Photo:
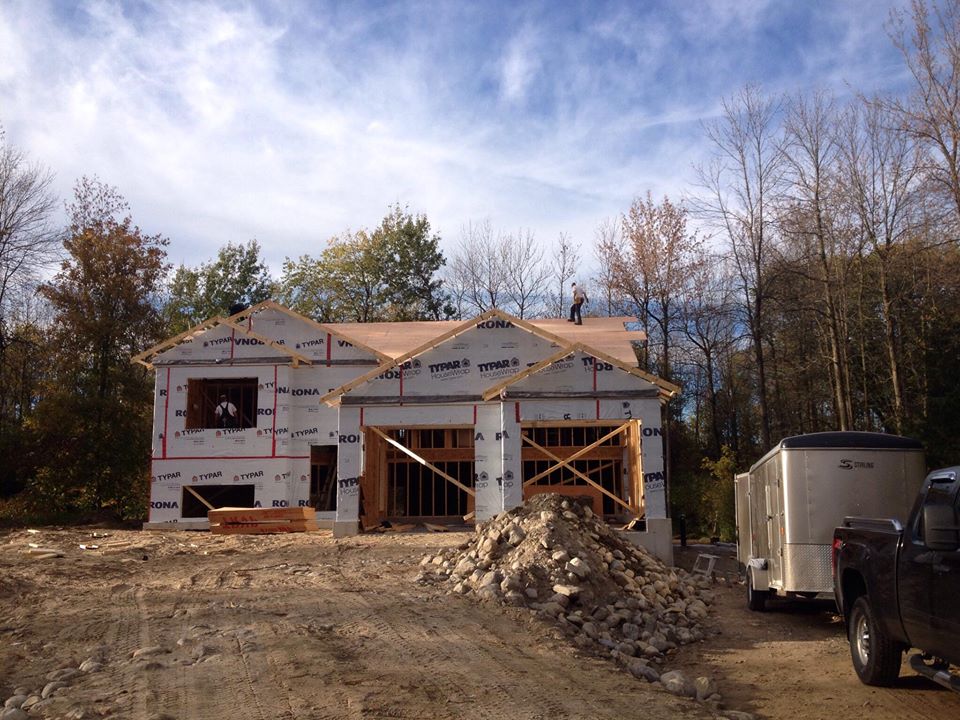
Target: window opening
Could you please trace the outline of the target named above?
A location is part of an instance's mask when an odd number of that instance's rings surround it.
[[[215,508],[230,507],[253,507],[255,500],[255,488],[254,484],[232,485],[189,485],[191,489],[202,497]],[[206,518],[209,508],[184,487],[182,491],[181,505],[182,509],[181,517],[185,519],[194,518]]]
[[[259,382],[257,378],[219,378],[217,379],[192,379],[188,381],[186,429],[242,429],[256,427],[257,422]]]

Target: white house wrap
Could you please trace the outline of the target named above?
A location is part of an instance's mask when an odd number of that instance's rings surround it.
[[[337,535],[387,521],[463,521],[463,516],[482,520],[521,503],[526,496],[547,491],[589,496],[597,512],[608,515],[645,515],[649,522],[666,516],[660,404],[678,389],[638,369],[631,343],[644,340],[642,334],[624,329],[630,318],[587,318],[582,327],[556,320],[522,321],[495,309],[467,322],[319,324],[268,300],[229,318],[215,318],[134,358],[157,371],[149,526],[204,527],[208,506],[312,506]]]

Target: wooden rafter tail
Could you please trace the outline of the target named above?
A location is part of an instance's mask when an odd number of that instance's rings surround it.
[[[131,362],[140,362],[153,355],[155,355],[173,347],[191,335],[206,329],[225,320],[219,315],[208,319],[178,334],[159,343],[131,358]]]
[[[597,447],[611,438],[623,432],[629,427],[629,423],[625,423],[589,445],[582,448],[567,458],[565,462],[572,462]],[[546,471],[540,473],[530,479],[525,481],[523,486],[527,487],[548,474],[556,468],[551,468]],[[528,442],[531,442],[528,438]]]
[[[475,497],[475,490],[461,483],[457,480],[401,444],[392,439],[381,430],[373,425],[367,428],[375,433],[392,446],[401,451],[471,496]]]
[[[529,444],[545,454],[558,463],[531,480],[524,483],[524,487],[535,481],[545,474],[548,474],[559,468],[565,468],[594,488],[631,512],[635,512],[635,510],[630,504],[604,488],[599,484],[582,472],[573,467],[570,463],[581,453],[576,453],[565,459],[561,458],[532,440],[525,437],[524,438]],[[629,427],[626,424],[622,427]]]
[[[541,361],[510,377],[488,388],[483,394],[483,399],[488,401],[494,399],[499,396],[502,391],[513,384],[542,370],[552,364],[582,349],[582,343],[574,343],[565,347]]]

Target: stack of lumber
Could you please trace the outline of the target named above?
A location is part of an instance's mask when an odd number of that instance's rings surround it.
[[[208,514],[211,532],[215,534],[264,534],[314,531],[318,529],[315,510],[311,508],[222,508],[210,510]]]

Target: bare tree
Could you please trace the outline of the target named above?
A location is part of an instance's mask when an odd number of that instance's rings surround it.
[[[718,395],[722,359],[739,340],[734,309],[733,278],[722,258],[705,258],[705,262],[697,263],[693,273],[693,281],[684,299],[684,333],[687,343],[687,353],[692,364],[699,369],[703,381],[710,421],[710,434],[709,447],[714,456],[719,456],[722,445],[727,441],[723,429],[727,422],[720,411]],[[730,439],[736,447],[736,435],[731,433]]]
[[[542,259],[542,252],[531,231],[521,231],[514,235],[494,234],[489,219],[476,224],[471,223],[461,229],[461,240],[452,257],[447,283],[460,315],[476,312],[481,313],[495,307],[501,308],[522,318],[535,316],[543,310],[549,270]]]
[[[34,163],[30,163],[24,153],[6,142],[5,135],[0,127],[0,352],[10,340],[4,326],[12,296],[36,280],[37,272],[53,260],[59,237],[51,228],[50,217],[56,202],[50,190],[53,178],[49,171]]]
[[[692,200],[696,213],[725,233],[739,281],[742,307],[753,345],[757,376],[757,392],[763,445],[769,448],[771,435],[771,415],[768,395],[765,347],[765,304],[768,294],[768,278],[764,273],[774,240],[776,202],[782,181],[783,167],[781,144],[776,123],[781,103],[764,95],[757,87],[747,86],[733,98],[723,102],[723,117],[704,128],[714,148],[714,156],[710,162],[697,168],[699,183],[705,194]]]
[[[494,307],[500,307],[507,292],[507,286],[501,251],[494,237],[490,220],[486,219],[476,224],[471,223],[461,228],[461,238],[449,264],[448,284],[460,315],[474,312],[481,313]]]
[[[0,127],[0,374],[6,378],[0,385],[0,430],[4,426],[11,399],[17,396],[18,387],[8,382],[6,367],[9,349],[18,343],[32,346],[36,341],[33,323],[23,323],[19,309],[29,303],[34,294],[39,272],[54,259],[59,238],[50,225],[50,218],[56,203],[50,189],[53,177],[49,171],[37,164],[31,163],[23,152],[6,142],[5,134]]]
[[[599,269],[594,279],[595,283],[601,290],[606,307],[606,315],[610,316],[620,311],[616,281],[616,261],[622,245],[621,226],[620,221],[610,218],[604,218],[595,231],[595,255],[598,261]]]
[[[891,121],[889,105],[883,102],[868,101],[849,109],[842,124],[841,148],[843,155],[843,179],[844,193],[856,218],[866,246],[871,250],[870,258],[876,266],[881,304],[879,311],[884,327],[883,338],[893,405],[892,412],[894,431],[902,433],[904,418],[903,380],[897,340],[899,334],[897,304],[892,278],[895,264],[901,261],[906,241],[918,224],[919,200],[918,189],[920,169],[916,144],[911,136],[897,131]]]
[[[804,261],[794,266],[796,272],[811,273],[810,279],[818,288],[815,304],[826,351],[827,366],[833,395],[835,415],[840,430],[850,430],[854,424],[850,381],[845,304],[847,271],[850,259],[856,257],[856,253],[849,253],[844,245],[846,234],[839,225],[840,195],[837,180],[840,150],[837,136],[838,114],[833,100],[821,91],[809,97],[797,96],[788,103],[785,121],[784,159],[786,166],[786,193],[781,227]]]
[[[909,101],[891,100],[885,103],[899,121],[901,127],[919,141],[926,150],[925,174],[945,192],[955,210],[954,231],[960,226],[960,2],[953,0],[935,4],[922,0],[912,0],[909,19],[903,11],[892,11],[890,33],[893,41],[902,54],[915,83],[914,91]]]
[[[506,293],[514,313],[521,319],[542,315],[545,305],[545,290],[549,279],[550,269],[543,261],[542,249],[536,242],[534,234],[529,230],[520,230],[516,235],[502,236],[498,239],[499,253],[503,263],[503,272],[506,283]]]
[[[574,277],[576,270],[580,264],[580,245],[574,245],[566,233],[560,233],[552,260],[551,267],[553,278],[557,288],[557,292],[550,292],[548,313],[557,317],[565,317],[567,305],[565,301],[567,281]]]

